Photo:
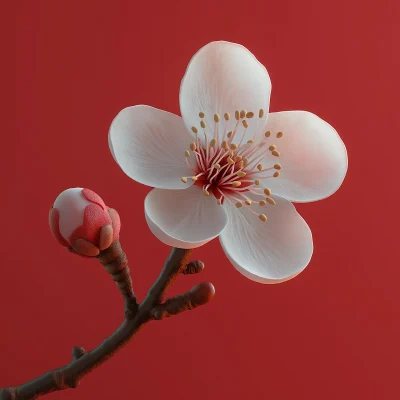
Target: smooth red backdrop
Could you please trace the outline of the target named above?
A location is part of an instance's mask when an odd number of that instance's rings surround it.
[[[59,246],[51,236],[47,225],[48,211],[58,193],[68,187],[85,186],[98,192],[109,205],[117,208],[122,218],[121,240],[130,261],[136,291],[141,299],[159,271],[170,249],[151,235],[143,216],[143,200],[149,188],[129,180],[112,159],[107,142],[108,126],[119,110],[129,105],[147,104],[179,114],[178,92],[181,79],[191,55],[208,42],[221,39],[240,43],[249,48],[268,69],[273,83],[271,110],[305,109],[316,113],[337,128],[348,149],[349,171],[341,190],[325,201],[297,206],[314,233],[315,251],[310,267],[294,280],[275,286],[257,284],[243,277],[227,261],[217,239],[193,253],[207,264],[203,276],[181,277],[171,292],[184,291],[200,280],[212,280],[217,294],[210,305],[146,327],[126,348],[83,380],[79,388],[49,395],[49,399],[275,399],[333,400],[362,399],[392,400],[400,398],[399,377],[399,349],[400,268],[398,257],[399,196],[398,163],[400,126],[398,117],[400,4],[397,0],[273,1],[67,1],[18,1],[16,21],[16,130],[2,131],[1,178],[0,378],[0,387],[23,382],[70,361],[71,348],[76,344],[91,349],[117,328],[123,317],[121,300],[113,283],[97,262],[80,259]]]

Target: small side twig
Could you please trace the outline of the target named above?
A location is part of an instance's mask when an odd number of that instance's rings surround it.
[[[31,381],[15,387],[7,387],[0,390],[0,400],[31,400],[52,392],[69,388],[76,388],[84,376],[94,369],[98,367],[130,341],[140,328],[150,321],[177,314],[181,312],[195,308],[210,301],[214,294],[214,286],[210,283],[202,283],[197,285],[188,292],[161,303],[167,289],[180,272],[184,274],[200,272],[205,265],[198,261],[187,263],[191,250],[180,249],[174,248],[166,262],[163,269],[141,304],[137,306],[135,314],[129,313],[118,329],[93,350],[87,352],[81,347],[74,347],[72,351],[72,360],[69,364],[48,372]],[[118,271],[123,269],[115,269],[112,265],[118,264],[113,257],[118,251],[119,242],[114,248],[100,254],[99,259],[116,279],[118,286]],[[119,289],[126,298],[125,304],[133,298],[126,286],[120,285]]]

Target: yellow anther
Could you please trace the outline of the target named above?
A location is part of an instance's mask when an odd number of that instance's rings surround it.
[[[236,161],[234,162],[240,162],[242,160],[242,156],[236,156],[234,160]]]
[[[243,161],[241,161],[237,164],[240,169],[244,167],[244,165]]]
[[[190,145],[190,149],[193,151],[195,151],[197,148],[196,143],[192,142]]]
[[[249,144],[250,144],[254,143],[254,140],[251,139],[246,142]]]
[[[213,138],[210,142],[210,147],[215,147],[215,146],[217,142],[215,138]]]
[[[246,128],[247,129],[248,128],[248,124],[247,120],[243,120],[242,123],[245,129]]]
[[[232,137],[233,133],[233,131],[229,131],[231,132],[228,132],[227,137],[230,138]]]
[[[233,187],[237,187],[241,186],[241,182],[239,181],[234,181],[232,184]]]
[[[206,127],[206,123],[202,120],[200,123],[200,126],[204,129]]]
[[[190,156],[190,152],[187,150],[185,150],[185,157],[189,157]]]
[[[238,145],[233,143],[230,145],[230,149],[232,150],[236,150],[238,147]]]
[[[191,178],[194,182],[198,180],[199,179],[195,176],[192,176]]]
[[[204,112],[200,112],[199,115],[200,118],[204,118],[205,117],[205,113]]]
[[[262,164],[258,164],[257,167],[257,168],[260,172],[263,168]]]
[[[261,206],[265,206],[267,204],[266,201],[262,200],[260,201],[259,202],[260,207]]]
[[[240,113],[237,109],[235,112],[235,119],[238,120],[239,120],[240,116]]]
[[[238,208],[241,208],[243,204],[240,202],[238,202],[234,205]]]
[[[242,171],[238,171],[236,174],[238,175],[236,176],[242,177],[246,176],[246,173]]]
[[[273,156],[279,157],[280,155],[280,154],[277,150],[273,150],[272,153]]]
[[[260,214],[259,217],[260,220],[264,222],[268,221],[267,220],[267,218],[264,214]]]
[[[217,199],[217,202],[220,206],[222,204],[222,200],[221,199]]]
[[[211,194],[205,189],[204,188],[203,192],[205,196],[209,196]]]
[[[218,114],[214,114],[214,120],[217,124],[220,120],[220,116]]]
[[[269,150],[272,151],[276,150],[276,146],[275,145],[271,145],[270,147],[269,145]]]
[[[281,172],[276,171],[273,175],[274,179],[275,178],[279,177],[280,173]]]
[[[276,136],[278,138],[282,138],[283,136],[283,132],[278,132]]]
[[[243,109],[243,110],[240,111],[240,117],[241,119],[245,118],[245,117],[247,113],[247,111]]]
[[[250,119],[254,117],[254,112],[247,112],[246,114],[246,118]]]
[[[221,145],[222,147],[223,148],[227,150],[228,148],[229,150],[229,146],[227,142],[228,141],[223,141]]]
[[[269,204],[274,205],[276,204],[275,200],[269,197],[267,197],[266,200]]]
[[[181,180],[183,183],[187,183],[187,178],[186,177],[182,177]]]
[[[271,132],[270,131],[266,131],[268,132],[265,132],[265,137],[267,138],[271,136]]]
[[[197,134],[198,133],[198,129],[194,126],[191,128],[194,133]]]
[[[230,120],[230,114],[228,113],[224,113],[224,118],[226,121]]]
[[[255,184],[258,185],[260,185],[261,181],[260,183],[260,180],[255,180]]]
[[[247,167],[248,163],[249,165],[249,160],[246,158],[244,158],[243,161],[243,166],[246,167]]]
[[[259,118],[263,118],[264,114],[264,110],[262,109],[260,109],[259,112]]]
[[[250,200],[246,200],[245,203],[250,206],[252,203],[252,201]]]
[[[264,194],[268,196],[270,196],[272,193],[271,189],[267,188],[264,189]]]
[[[219,169],[221,168],[221,165],[217,163],[215,165],[214,163],[214,168],[218,170]]]
[[[274,165],[274,169],[279,170],[282,168],[280,164],[278,163]]]
[[[227,163],[230,164],[234,164],[234,162],[232,158],[230,157],[227,158]]]

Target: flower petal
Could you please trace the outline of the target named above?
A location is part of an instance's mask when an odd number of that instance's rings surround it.
[[[223,207],[219,205],[213,196],[208,197],[204,195],[201,189],[197,186],[193,186],[183,191],[156,189],[152,190],[147,196],[145,200],[145,216],[150,229],[157,238],[164,243],[170,246],[187,249],[199,247],[216,237],[224,230],[228,222],[228,217]]]
[[[191,169],[187,166],[184,153],[189,147],[192,137],[187,131],[181,117],[149,106],[140,105],[123,109],[112,122],[109,133],[109,144],[112,155],[123,171],[131,178],[143,184],[154,187],[173,189],[184,189],[192,185],[192,180],[185,184],[181,181],[181,177],[194,175]]]
[[[306,223],[289,201],[278,196],[272,196],[277,204],[273,206],[269,205],[261,207],[257,203],[253,203],[251,207],[257,214],[264,214],[269,219],[264,223],[244,206],[238,209],[231,204],[223,204],[230,218],[229,225],[220,236],[221,244],[225,253],[235,268],[249,279],[262,283],[279,283],[291,279],[302,271],[309,264],[313,250],[313,244],[311,231]],[[254,198],[251,194],[249,197]]]
[[[269,113],[266,129],[272,132],[271,137],[275,139],[271,144],[275,144],[281,155],[278,160],[274,157],[269,155],[262,161],[263,165],[273,165],[277,160],[283,166],[279,178],[264,180],[263,184],[271,188],[273,192],[289,200],[299,202],[310,202],[325,198],[333,194],[341,185],[347,171],[348,162],[346,148],[339,135],[332,126],[314,114],[304,111],[286,111],[286,112]],[[277,132],[283,132],[283,137],[275,140]]]
[[[253,137],[256,126],[261,127],[267,115],[271,89],[271,83],[269,75],[266,69],[251,52],[241,45],[223,41],[209,43],[198,51],[191,60],[188,66],[180,87],[180,106],[182,116],[188,129],[194,126],[199,127],[199,112],[204,112],[206,125],[214,131],[214,114],[219,114],[221,120],[220,124],[222,130],[225,123],[223,115],[228,112],[231,117],[226,126],[227,131],[233,130],[237,121],[235,119],[235,110],[244,110],[254,112],[254,117],[248,120],[249,127],[246,132],[245,141]],[[265,111],[263,121],[257,121],[260,108]],[[240,123],[238,135],[240,141],[244,128]]]

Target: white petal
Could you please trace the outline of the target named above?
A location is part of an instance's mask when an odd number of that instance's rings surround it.
[[[229,216],[230,221],[228,226],[220,236],[221,244],[225,253],[235,268],[249,279],[262,283],[279,283],[292,278],[301,272],[308,264],[311,258],[313,250],[312,234],[307,224],[297,212],[294,206],[287,200],[278,196],[273,196],[276,206],[269,205],[262,207],[255,203],[251,207],[258,214],[264,214],[269,219],[264,223],[244,206],[239,209],[228,203],[224,204]]]
[[[181,181],[181,177],[192,176],[193,172],[187,166],[184,153],[193,139],[187,131],[181,117],[149,106],[140,105],[123,109],[112,122],[109,133],[109,144],[112,155],[123,171],[131,178],[143,184],[154,187],[173,189],[185,189],[192,185],[191,179],[186,184]]]
[[[222,131],[225,122],[223,117],[224,113],[230,113],[231,117],[226,127],[227,131],[233,130],[235,126],[235,110],[244,110],[254,112],[254,118],[248,120],[249,125],[244,141],[252,138],[257,124],[260,129],[268,113],[271,85],[270,77],[266,69],[251,52],[241,45],[228,42],[220,41],[209,43],[198,51],[191,60],[181,84],[180,95],[180,106],[182,116],[188,129],[194,126],[199,127],[199,112],[203,112],[207,115],[204,120],[208,128],[214,130],[214,114],[219,114],[221,119],[219,126]],[[257,122],[260,108],[265,111],[264,120]],[[237,135],[239,141],[244,131],[244,127],[240,124],[240,130]]]
[[[271,131],[271,144],[275,144],[281,155],[278,159],[270,155],[261,162],[265,167],[278,162],[283,166],[280,176],[276,179],[267,179],[262,184],[271,188],[273,192],[289,200],[299,202],[310,202],[325,198],[333,194],[341,185],[347,171],[348,162],[346,148],[340,137],[333,127],[317,116],[311,113],[303,111],[285,111],[287,112],[269,113],[266,129]],[[285,135],[281,138],[276,140],[276,133],[281,131]]]
[[[188,249],[199,247],[216,237],[224,230],[228,222],[228,217],[223,207],[217,204],[215,197],[211,196],[208,197],[203,194],[202,189],[196,186],[190,188],[182,191],[157,189],[152,190],[147,196],[145,200],[145,214],[148,225],[155,236],[161,241],[169,246]]]

